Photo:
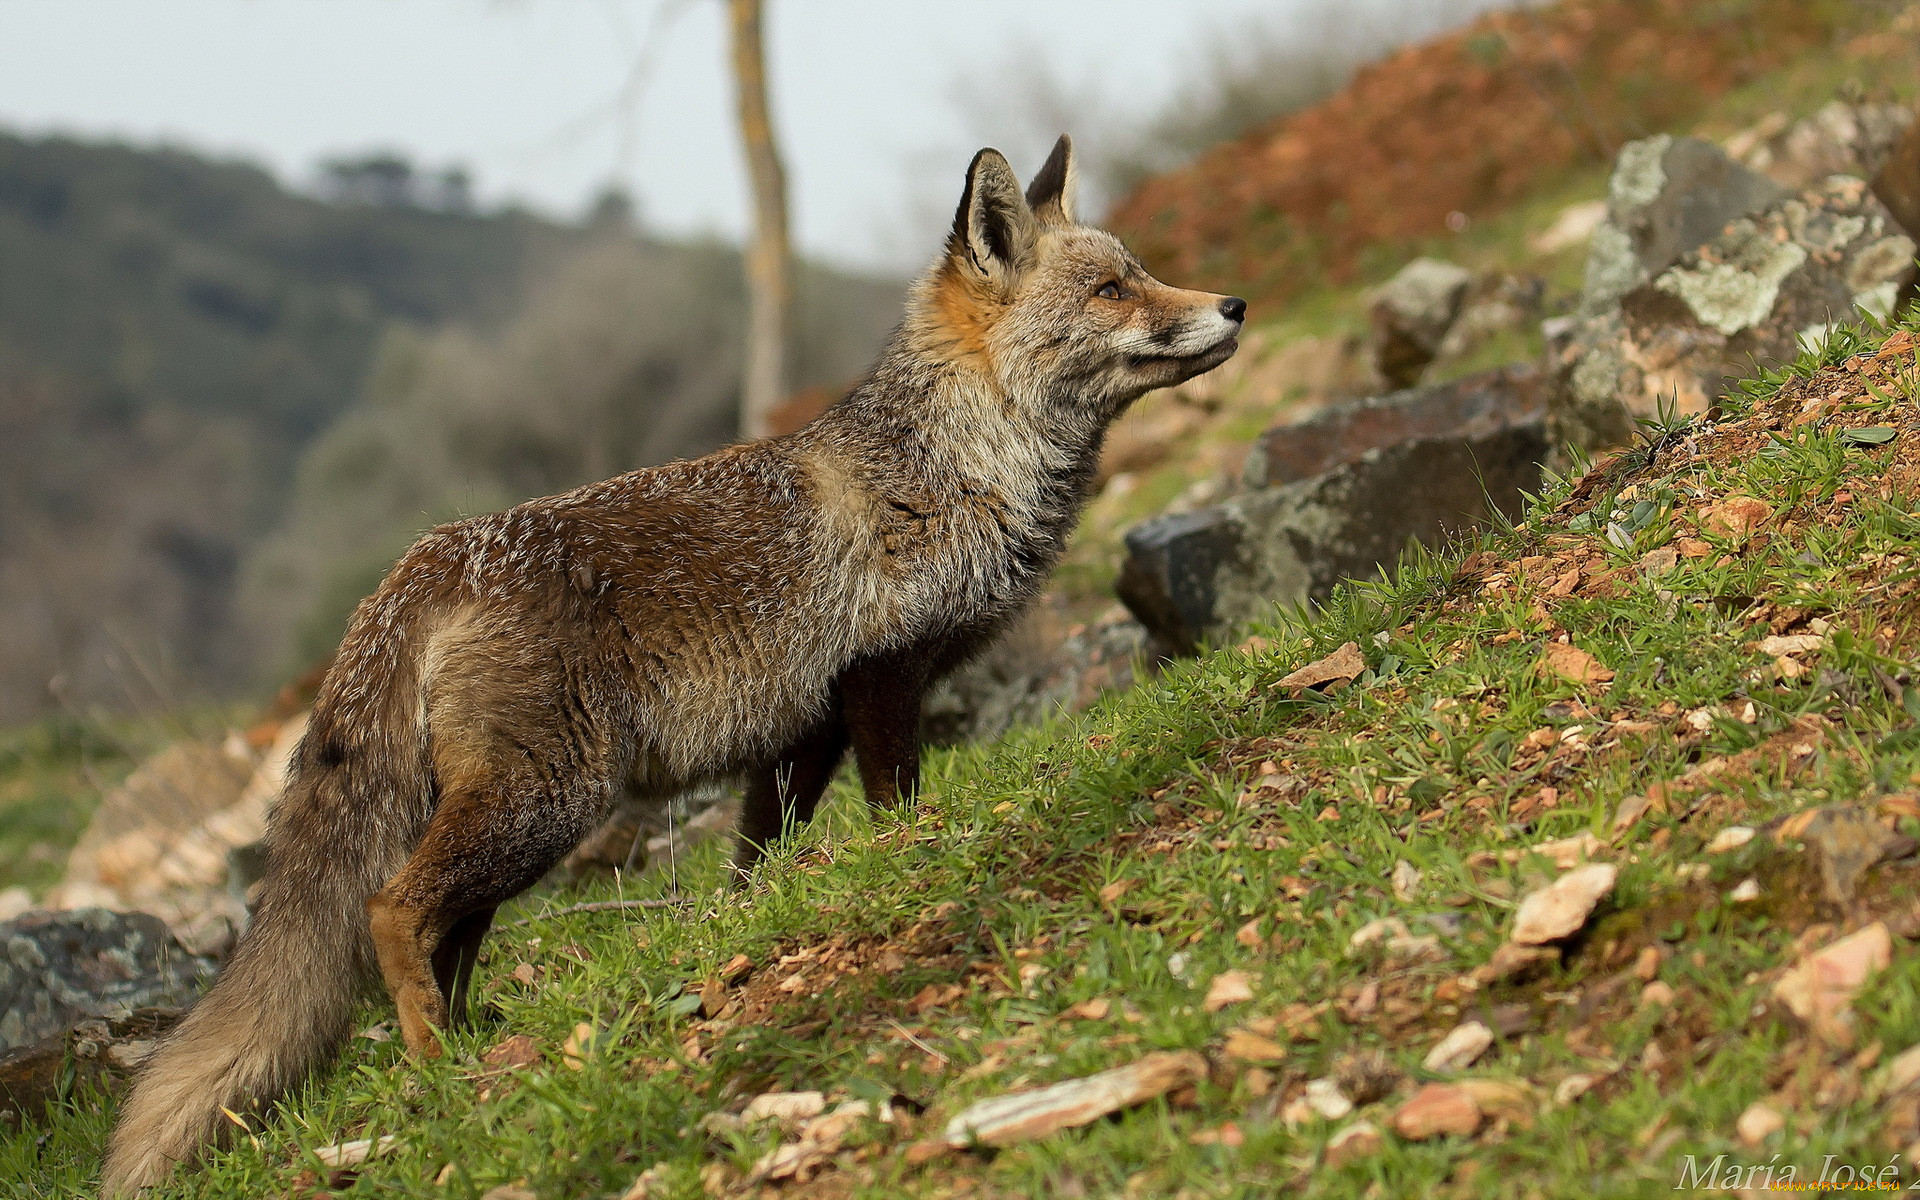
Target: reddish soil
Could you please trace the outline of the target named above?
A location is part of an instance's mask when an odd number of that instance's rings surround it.
[[[1347,87],[1326,101],[1209,151],[1184,169],[1148,181],[1122,204],[1111,221],[1156,271],[1183,283],[1265,299],[1285,299],[1325,279],[1347,282],[1363,267],[1362,252],[1447,233],[1450,213],[1479,217],[1501,209],[1567,169],[1606,160],[1625,141],[1682,124],[1722,94],[1834,39],[1861,10],[1828,0],[1568,0],[1549,9],[1494,13],[1453,34],[1399,52],[1360,71]]]

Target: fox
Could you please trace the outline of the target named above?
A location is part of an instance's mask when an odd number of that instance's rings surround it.
[[[426,532],[354,612],[267,826],[265,871],[250,924],[215,983],[144,1062],[122,1107],[102,1163],[102,1196],[128,1198],[220,1144],[231,1111],[262,1110],[335,1055],[373,978],[385,983],[409,1055],[438,1056],[443,1032],[463,1024],[471,971],[496,909],[540,879],[602,821],[621,794],[658,798],[725,781],[742,788],[735,869],[749,872],[771,843],[808,820],[850,749],[866,802],[881,810],[912,801],[919,789],[919,710],[927,688],[983,648],[1039,594],[1093,490],[1107,428],[1138,397],[1212,370],[1236,353],[1248,306],[1238,298],[1158,282],[1113,234],[1075,219],[1073,142],[1063,135],[1024,191],[1004,155],[988,147],[972,158],[945,247],[908,291],[904,315],[860,384],[799,431],[612,478]]]

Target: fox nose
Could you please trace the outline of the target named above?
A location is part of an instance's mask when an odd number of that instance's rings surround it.
[[[1222,299],[1219,305],[1219,312],[1228,319],[1235,322],[1244,322],[1247,306],[1246,300],[1235,295]]]

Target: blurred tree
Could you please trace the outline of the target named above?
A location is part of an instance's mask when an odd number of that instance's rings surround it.
[[[792,309],[792,270],[784,169],[772,129],[767,98],[762,0],[729,0],[732,68],[736,83],[738,116],[753,202],[753,229],[746,256],[749,307],[741,411],[741,433],[749,438],[769,433],[768,414],[786,398],[789,388],[787,361]]]

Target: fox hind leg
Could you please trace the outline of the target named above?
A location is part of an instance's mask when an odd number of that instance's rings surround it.
[[[536,790],[503,786],[447,795],[431,818],[424,836],[402,869],[366,904],[380,970],[396,1006],[402,1036],[410,1052],[430,1058],[440,1053],[435,1031],[448,1029],[448,1018],[462,1007],[474,957],[495,908],[536,882],[591,830],[607,808],[607,798],[548,798]]]

